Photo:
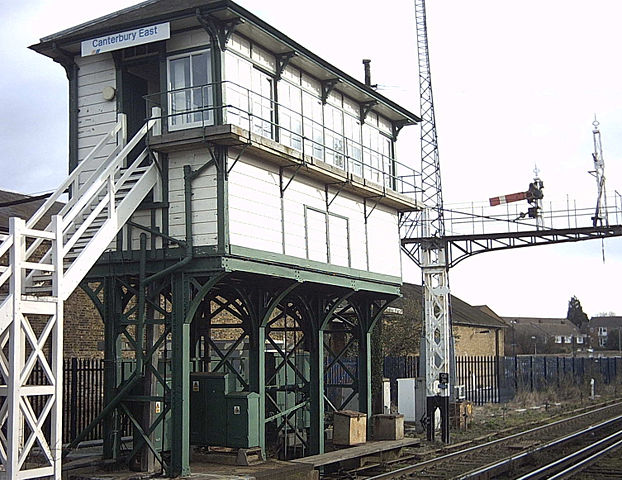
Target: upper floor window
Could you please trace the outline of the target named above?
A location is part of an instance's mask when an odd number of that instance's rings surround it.
[[[231,52],[227,52],[225,59],[225,76],[226,80],[223,89],[225,104],[226,123],[234,124],[267,138],[274,138],[274,119],[273,82],[271,77],[254,67],[251,62]]]
[[[209,49],[170,57],[167,61],[168,67],[168,91],[169,129],[172,130],[213,124],[213,91],[211,71],[211,55]]]
[[[607,327],[599,327],[598,335],[601,336],[607,336]]]

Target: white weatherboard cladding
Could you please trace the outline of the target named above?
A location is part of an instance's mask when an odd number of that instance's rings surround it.
[[[345,192],[341,192],[332,202],[328,212],[337,216],[348,218],[349,239],[350,249],[350,267],[361,270],[367,270],[366,243],[363,201]],[[330,216],[331,225],[328,226],[331,228],[331,259],[333,256],[333,247],[345,243],[345,238],[340,242],[337,240],[343,238],[339,234],[333,235],[335,227],[341,233],[344,226],[332,216]],[[329,200],[334,197],[336,190],[329,189]]]
[[[324,185],[310,179],[302,174],[297,175],[285,191],[281,204],[278,167],[244,153],[233,167],[229,177],[228,189],[229,197],[229,231],[231,244],[276,253],[325,262],[328,256],[327,239],[327,227],[329,231],[331,264],[396,276],[401,275],[398,221],[396,210],[378,205],[368,219],[368,238],[366,236],[363,200],[345,191],[333,198],[337,190],[329,189],[329,199],[333,199],[327,215]],[[238,150],[231,149],[229,153],[229,165],[237,158]],[[285,169],[283,183],[287,184],[293,169]],[[367,263],[367,247],[369,243],[369,269]]]
[[[198,246],[217,245],[217,208],[216,167],[212,164],[192,182],[192,198],[191,202],[192,212],[193,245]],[[184,165],[190,165],[194,171],[209,161],[210,157],[206,150],[197,150],[195,151],[185,151],[171,152],[168,159],[169,163],[169,231],[171,236],[176,238],[185,239],[186,235],[185,226]]]
[[[378,205],[371,214],[368,219],[367,232],[369,255],[369,270],[375,272],[390,275],[401,276],[400,241],[397,215],[394,211],[380,205]]]
[[[325,213],[309,208],[306,211],[306,225],[308,258],[315,261],[327,262],[328,260],[326,221],[326,217]]]
[[[78,56],[74,58],[79,68],[78,75],[78,162],[82,161],[92,149],[113,127],[117,120],[116,101],[105,101],[101,91],[106,87],[116,87],[116,72],[114,62],[110,53],[82,58]],[[106,158],[116,146],[116,142],[112,141],[99,152],[97,157],[93,159],[93,168],[87,168],[87,172],[81,175],[80,181],[84,182],[87,178],[88,174],[97,168],[98,162]]]
[[[313,183],[307,179],[299,176],[290,184],[285,192],[284,197],[285,249],[285,254],[305,258],[307,257],[306,248],[305,206],[322,211],[326,210],[325,196],[322,187]],[[292,169],[289,169],[285,175],[284,183],[290,179],[289,175]],[[317,248],[314,242],[310,242],[314,249]],[[326,250],[325,246],[326,240],[324,233],[324,251]]]
[[[186,49],[206,46],[210,44],[209,36],[205,30],[201,28],[198,28],[179,33],[175,33],[166,43],[167,52],[173,52]]]
[[[276,253],[282,253],[282,241],[278,169],[270,169],[266,166],[252,161],[249,157],[245,157],[244,161],[239,161],[234,167],[229,177],[229,226],[230,242],[235,245],[258,249]]]
[[[132,215],[130,220],[135,223],[151,229],[151,210],[138,210]],[[147,247],[150,248],[151,242],[151,234],[143,230],[136,228],[131,228],[131,248],[135,250],[140,250],[140,236],[142,233],[146,233],[147,243]],[[162,231],[161,219],[161,215],[157,214],[155,217],[157,225],[154,225]],[[160,237],[156,237],[156,248],[162,248],[162,241]],[[127,229],[124,229],[124,235],[127,235]],[[112,243],[116,246],[116,241]]]

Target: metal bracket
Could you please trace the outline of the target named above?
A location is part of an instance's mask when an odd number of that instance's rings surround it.
[[[210,154],[211,158],[197,169],[190,172],[190,181],[192,181],[198,177],[203,171],[213,164],[215,164],[216,168],[220,170],[220,164],[216,161],[216,157],[212,148],[209,144],[205,144]]]
[[[279,172],[280,190],[281,196],[282,198],[284,193],[296,176],[300,169],[304,164],[304,162],[302,162],[295,166],[295,169],[293,174],[285,186],[283,186],[283,173],[284,169],[289,168],[293,168],[294,166],[293,165],[289,166],[283,166],[279,168]]]
[[[379,203],[381,198],[384,198],[384,195],[381,195],[377,196],[367,197],[363,199],[364,207],[365,223],[368,219],[373,212],[376,208]],[[367,213],[367,200],[377,199],[374,203],[372,208]]]
[[[414,123],[409,120],[397,120],[399,121],[392,122],[392,137],[393,141],[397,141],[397,137],[399,133],[404,126],[413,125]]]
[[[75,62],[73,57],[70,53],[63,49],[57,46],[56,42],[52,42],[52,51],[54,52],[54,56],[53,60],[61,65],[65,70],[68,80],[70,80],[71,70],[74,68],[79,68]]]
[[[276,74],[276,80],[280,79],[283,72],[289,63],[291,59],[298,54],[294,51],[291,51],[280,54],[276,54],[275,57],[277,63]]]
[[[367,116],[371,110],[378,103],[375,99],[370,101],[360,103],[360,119],[362,125],[364,123]]]
[[[341,80],[338,78],[334,78],[326,80],[321,82],[321,91],[322,89],[321,98],[322,104],[326,104],[329,95],[336,86]]]
[[[241,149],[235,159],[227,170],[227,178],[230,173],[241,157],[241,156],[250,145],[250,143],[246,143]]]
[[[348,183],[349,185],[350,181],[348,180],[344,182],[341,182],[329,183],[325,185],[325,191],[327,211],[328,211],[330,206],[343,190]],[[338,187],[337,191],[334,195],[330,201],[329,200],[329,187],[332,185],[338,185]]]
[[[222,52],[226,49],[226,44],[235,30],[236,26],[244,22],[242,19],[238,17],[227,21],[222,21],[209,14],[203,15],[199,8],[196,11],[196,17],[200,24],[207,32],[213,41]]]

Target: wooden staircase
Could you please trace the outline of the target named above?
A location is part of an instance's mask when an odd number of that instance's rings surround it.
[[[0,238],[0,259],[8,259],[8,263],[0,267],[0,402],[0,478],[12,479],[47,478],[61,479],[62,415],[62,381],[63,303],[83,279],[150,191],[156,186],[159,176],[156,164],[152,162],[146,149],[134,159],[129,160],[128,155],[151,130],[159,127],[159,111],[155,108],[154,115],[131,140],[127,141],[125,116],[120,114],[118,123],[94,148],[59,188],[28,221],[11,217],[9,234]],[[45,229],[34,228],[59,198],[70,191],[70,199]],[[34,384],[31,377],[36,366],[45,373],[44,385]],[[103,147],[111,142],[117,144],[112,153],[103,160],[99,159]],[[32,408],[35,396],[42,408]]]

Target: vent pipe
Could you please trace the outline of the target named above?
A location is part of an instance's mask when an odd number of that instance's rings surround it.
[[[362,62],[364,66],[365,81],[365,85],[369,87],[371,87],[371,73],[370,66],[371,60],[369,59],[363,59]]]

